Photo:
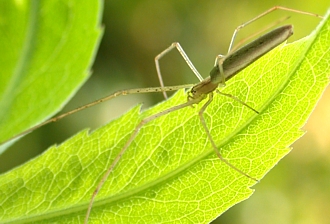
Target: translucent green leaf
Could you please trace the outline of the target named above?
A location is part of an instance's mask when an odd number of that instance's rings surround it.
[[[219,160],[214,153],[199,120],[198,112],[202,104],[193,108],[189,107],[158,118],[143,127],[107,180],[94,203],[90,219],[91,223],[142,223],[178,222],[183,223],[207,223],[214,219],[230,207],[249,197],[254,192],[249,188],[256,183],[240,174]],[[330,66],[330,20],[326,18],[310,36],[292,44],[279,46],[232,79],[222,91],[236,96],[259,111],[260,116],[240,104],[217,94],[205,113],[205,118],[213,137],[223,156],[232,164],[251,176],[260,179],[290,151],[289,145],[304,134],[301,129],[329,82]],[[0,176],[0,218],[1,222],[66,223],[82,223],[91,195],[106,170],[125,143],[140,120],[150,115],[186,101],[186,94],[180,90],[174,97],[140,114],[138,106],[120,118],[89,134],[87,130],[81,132],[58,147],[52,147],[43,155],[12,171]]]
[[[102,30],[100,28],[100,16],[102,8],[101,1],[89,1],[83,2],[75,0],[61,1],[40,1],[36,0],[26,1],[9,1],[1,0],[0,5],[0,28],[1,32],[0,39],[0,62],[1,66],[0,85],[0,143],[48,118],[60,110],[86,80],[89,76],[89,69],[99,42]],[[5,148],[0,149],[0,154]]]

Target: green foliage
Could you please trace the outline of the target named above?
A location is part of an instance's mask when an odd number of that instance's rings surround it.
[[[154,120],[143,127],[106,182],[95,201],[90,218],[91,222],[133,223],[180,222],[204,223],[211,221],[233,205],[249,197],[253,192],[250,188],[256,182],[243,176],[223,163],[215,156],[197,115],[202,104],[192,108],[185,108]],[[287,147],[304,134],[300,129],[304,124],[328,83],[330,60],[330,20],[325,20],[310,36],[289,45],[281,45],[233,78],[222,91],[236,96],[259,111],[260,116],[230,99],[217,94],[204,115],[212,135],[224,158],[250,176],[260,179],[284,156],[291,150]],[[125,115],[90,134],[86,130],[81,132],[58,147],[52,147],[45,154],[6,174],[0,176],[0,218],[1,222],[68,223],[81,223],[85,215],[91,195],[106,170],[125,143],[140,120],[150,115],[186,101],[186,94],[181,90],[171,99],[140,114],[137,106]]]
[[[96,48],[100,39],[101,30],[99,26],[102,9],[101,1],[94,1],[82,3],[78,1],[48,1],[44,2],[36,0],[30,1],[1,1],[0,12],[0,29],[2,34],[0,38],[0,47],[2,54],[0,54],[1,73],[0,80],[0,142],[3,142],[9,138],[37,124],[53,115],[60,110],[86,80],[89,76],[89,68],[94,58]],[[5,148],[0,149],[0,154]]]

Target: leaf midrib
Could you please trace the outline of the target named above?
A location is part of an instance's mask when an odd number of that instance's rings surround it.
[[[38,25],[38,19],[39,14],[38,13],[40,6],[38,0],[32,0],[30,5],[29,16],[27,26],[28,27],[22,47],[20,57],[17,62],[15,69],[7,86],[4,91],[3,98],[0,102],[0,118],[4,118],[4,115],[9,114],[9,110],[10,111],[16,95],[14,90],[19,86],[20,80],[23,80],[23,78],[27,73],[27,69],[32,57],[34,47],[36,43],[36,32]]]

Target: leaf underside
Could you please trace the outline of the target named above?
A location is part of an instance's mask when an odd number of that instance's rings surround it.
[[[254,191],[250,189],[255,183],[219,160],[216,156],[199,121],[198,112],[203,103],[193,108],[188,107],[161,117],[145,125],[141,130],[107,180],[95,201],[89,221],[97,223],[101,220],[105,223],[145,223],[178,222],[207,223],[211,221],[232,206],[249,197]],[[221,91],[232,94],[259,111],[258,115],[235,101],[216,94],[213,101],[204,114],[209,129],[223,157],[244,172],[259,180],[290,151],[289,145],[303,135],[302,127],[318,101],[329,82],[330,52],[330,22],[326,18],[310,36],[288,45],[281,45],[234,77]],[[0,221],[5,222],[36,222],[81,223],[84,218],[90,198],[102,176],[125,143],[141,119],[170,107],[187,101],[185,91],[180,91],[170,99],[142,113],[139,112],[140,106],[136,107],[118,119],[95,131],[91,134],[84,130],[58,147],[52,147],[43,155],[0,177]]]

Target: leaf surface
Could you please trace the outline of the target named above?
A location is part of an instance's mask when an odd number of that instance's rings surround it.
[[[94,1],[82,3],[76,0],[64,1],[44,1],[32,0],[30,1],[1,1],[0,12],[0,29],[2,34],[0,38],[0,62],[1,66],[0,85],[0,139],[1,143],[21,132],[49,118],[61,109],[76,92],[89,76],[89,70],[102,33],[100,26],[100,20],[102,9],[101,1]],[[4,151],[10,143],[0,148],[0,154]]]

